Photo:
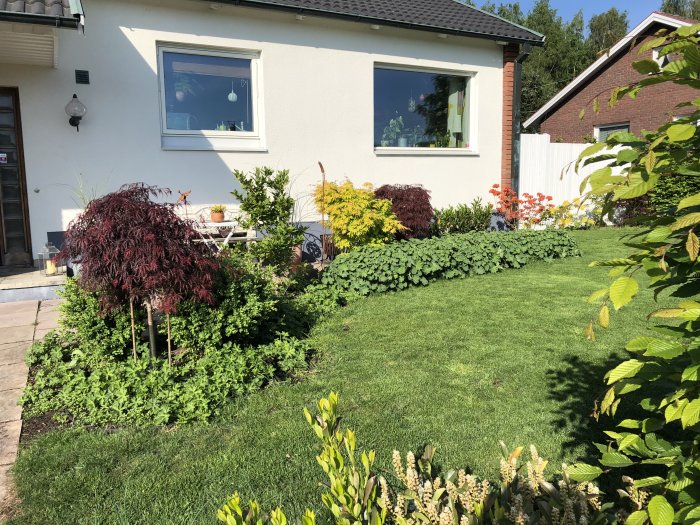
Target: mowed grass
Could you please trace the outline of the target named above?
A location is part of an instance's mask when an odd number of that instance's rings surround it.
[[[281,505],[294,517],[306,506],[321,509],[318,484],[323,474],[314,459],[319,447],[301,412],[332,390],[340,392],[343,423],[355,429],[361,446],[377,450],[379,468],[389,469],[392,449],[416,451],[427,443],[438,447],[437,463],[447,469],[466,466],[480,476],[497,477],[501,439],[510,447],[535,444],[555,471],[563,462],[592,456],[591,440],[600,437],[601,427],[590,418],[594,400],[604,389],[602,374],[618,361],[626,340],[648,329],[644,314],[655,307],[651,294],[645,289],[631,307],[613,315],[611,329],[599,334],[595,343],[586,340],[582,331],[596,309],[585,302],[586,296],[610,282],[604,269],[586,267],[593,259],[619,257],[629,252],[618,239],[631,231],[609,229],[574,233],[585,255],[552,263],[537,262],[519,270],[461,280],[437,282],[428,287],[359,300],[316,327],[311,337],[319,359],[307,377],[295,384],[279,384],[232,404],[225,417],[208,425],[186,426],[173,429],[61,430],[37,439],[22,451],[14,470],[23,514],[11,523],[187,524],[216,523],[215,511],[235,489],[245,498],[255,497],[266,507]]]

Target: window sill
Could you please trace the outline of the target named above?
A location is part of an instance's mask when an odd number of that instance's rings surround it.
[[[199,151],[219,151],[242,152],[268,152],[263,139],[257,136],[247,137],[236,136],[238,137],[206,136],[202,135],[198,136],[186,135],[161,135],[161,149],[166,150]]]
[[[460,156],[464,157],[469,156],[479,156],[478,152],[473,150],[458,148],[414,148],[408,147],[404,148],[400,147],[375,147],[374,150],[375,155],[380,156]]]

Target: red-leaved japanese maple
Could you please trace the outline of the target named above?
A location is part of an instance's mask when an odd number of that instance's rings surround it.
[[[98,293],[103,311],[107,312],[129,303],[132,317],[132,337],[134,358],[136,359],[136,340],[133,331],[133,304],[143,303],[148,315],[149,335],[152,356],[156,351],[152,310],[164,311],[169,316],[183,299],[212,302],[212,277],[218,265],[204,244],[195,242],[199,236],[190,222],[179,217],[174,210],[176,204],[155,202],[150,198],[168,195],[170,190],[138,183],[123,186],[117,191],[91,201],[86,208],[68,227],[62,252],[63,257],[69,258],[80,265],[80,283],[83,288]],[[171,360],[170,337],[168,339],[168,355]]]
[[[429,234],[430,226],[434,211],[431,205],[429,191],[418,185],[383,185],[375,190],[375,198],[391,200],[392,204],[392,210],[406,230],[402,230],[396,234],[399,239],[426,238]]]

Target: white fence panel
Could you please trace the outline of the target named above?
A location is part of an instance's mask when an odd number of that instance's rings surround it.
[[[580,153],[590,144],[551,143],[549,134],[522,134],[521,142],[520,194],[527,193],[535,195],[539,192],[552,196],[554,204],[560,204],[566,200],[570,201],[575,198],[580,197],[580,185],[583,179],[598,168],[595,164],[582,168],[580,174],[575,173],[575,163]]]

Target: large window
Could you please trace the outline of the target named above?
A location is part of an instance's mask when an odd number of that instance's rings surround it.
[[[630,132],[630,127],[629,123],[622,123],[618,124],[613,124],[594,126],[594,138],[599,142],[604,142],[612,134],[620,131],[625,132]]]
[[[376,66],[374,72],[374,148],[451,148],[474,149],[470,143],[470,112],[470,76],[447,73],[400,69],[388,66]]]
[[[249,137],[259,134],[258,125],[257,83],[256,68],[257,56],[251,54],[177,48],[173,47],[159,47],[161,78],[162,128],[164,135],[184,136],[237,137]]]

